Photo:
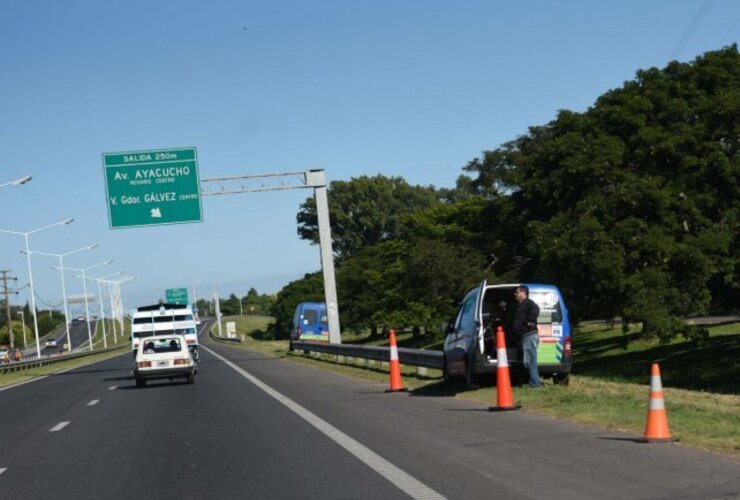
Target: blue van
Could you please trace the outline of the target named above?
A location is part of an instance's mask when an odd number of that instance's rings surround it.
[[[538,328],[540,339],[538,350],[538,367],[542,377],[551,377],[556,384],[568,385],[571,368],[571,330],[566,306],[561,293],[555,285],[526,283],[516,284],[488,285],[484,280],[478,287],[468,292],[464,298],[454,324],[448,327],[444,345],[443,372],[445,380],[453,378],[464,378],[467,386],[473,386],[481,374],[493,374],[497,367],[497,352],[495,342],[495,333],[498,326],[502,327],[506,337],[507,359],[513,370],[523,369],[522,354],[515,340],[509,332],[516,306],[514,291],[518,286],[525,285],[529,287],[529,296],[539,307]]]
[[[291,341],[329,343],[329,335],[328,318],[325,303],[309,302],[304,302],[297,305],[294,315],[291,332]]]

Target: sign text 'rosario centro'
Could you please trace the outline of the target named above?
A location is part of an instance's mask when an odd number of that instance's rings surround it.
[[[116,228],[194,222],[202,222],[202,214],[196,148],[182,148],[178,149],[107,153],[103,153],[103,160],[110,228]]]

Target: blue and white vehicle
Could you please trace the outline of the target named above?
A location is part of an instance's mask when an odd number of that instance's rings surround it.
[[[567,385],[571,369],[571,331],[567,309],[560,290],[555,285],[526,283],[489,285],[484,280],[478,287],[469,291],[464,298],[454,324],[448,327],[444,346],[443,373],[446,380],[452,378],[464,378],[467,386],[474,385],[479,375],[493,373],[497,367],[497,352],[495,342],[496,327],[502,327],[506,337],[507,359],[513,370],[522,369],[522,355],[515,339],[509,333],[516,307],[514,292],[518,286],[525,285],[529,288],[529,297],[539,306],[538,329],[540,340],[538,348],[538,367],[541,375],[553,378],[555,383]]]
[[[132,317],[131,332],[132,350],[135,354],[142,340],[156,335],[182,335],[193,357],[197,362],[198,356],[198,341],[196,320],[190,306],[175,304],[162,303],[153,305],[139,307],[133,312]]]

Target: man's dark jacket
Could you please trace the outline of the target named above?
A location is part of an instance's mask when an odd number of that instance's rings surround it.
[[[539,314],[539,308],[535,302],[528,298],[527,298],[517,305],[512,328],[513,335],[515,339],[520,339],[526,336],[537,332],[537,318]]]

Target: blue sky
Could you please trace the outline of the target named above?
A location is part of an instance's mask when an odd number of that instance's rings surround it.
[[[489,1],[388,0],[276,1],[2,0],[0,8],[0,183],[30,173],[35,179],[25,186],[0,188],[0,229],[27,231],[73,216],[74,224],[31,235],[32,250],[60,253],[98,242],[100,248],[68,257],[69,266],[83,267],[114,258],[99,275],[124,270],[138,275],[126,288],[127,306],[161,297],[165,288],[189,286],[200,279],[196,295],[207,296],[218,281],[223,296],[248,283],[262,292],[274,292],[290,280],[320,268],[319,249],[297,238],[295,216],[309,190],[204,198],[204,223],[119,230],[108,229],[101,153],[194,146],[198,151],[201,178],[262,174],[325,168],[328,181],[368,175],[402,176],[411,183],[451,188],[466,162],[535,126],[553,119],[558,109],[585,110],[600,94],[633,78],[637,69],[665,65],[673,58],[685,61],[740,39],[740,3],[734,0],[606,1]],[[37,294],[50,304],[62,301],[58,273],[48,269],[53,260],[38,256],[32,261]],[[28,281],[21,237],[0,234],[0,269],[11,269],[22,285]],[[80,281],[69,279],[69,294],[81,294]]]

